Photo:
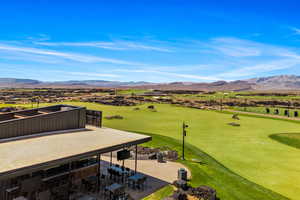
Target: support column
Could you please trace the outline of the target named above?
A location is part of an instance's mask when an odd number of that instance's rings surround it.
[[[110,152],[110,166],[112,166],[112,152]]]
[[[68,185],[69,183],[68,192],[68,197],[70,200],[70,195],[71,193],[70,189],[72,188],[72,177],[71,173],[72,169],[72,165],[70,161],[69,164],[68,169],[69,167],[68,172],[68,176],[69,174],[68,179]]]
[[[101,190],[100,189],[101,181],[101,154],[97,155],[97,165],[98,163],[97,167],[98,165],[97,174],[97,191]]]
[[[135,145],[135,175],[137,172],[137,145]]]

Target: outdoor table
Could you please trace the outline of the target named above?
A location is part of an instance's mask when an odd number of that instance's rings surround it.
[[[110,198],[111,200],[111,196],[116,194],[117,192],[118,194],[118,191],[124,190],[124,186],[117,183],[115,183],[111,185],[106,187],[105,190],[108,191],[109,191]]]
[[[125,177],[130,173],[124,169],[123,169],[119,167],[112,166],[108,168],[116,172],[121,176],[122,176],[122,182],[124,182],[124,177]]]
[[[145,175],[139,174],[138,173],[134,175],[129,177],[128,180],[130,181],[137,182],[137,181],[142,179],[145,178]]]
[[[115,171],[120,173],[121,174],[127,174],[128,172],[124,169],[123,171],[122,168],[113,166],[112,166],[110,167],[109,168]]]
[[[135,175],[129,177],[128,179],[129,183],[132,182],[133,183],[133,187],[136,187],[134,185],[140,181],[141,180],[145,178],[147,176],[140,174],[136,173]]]

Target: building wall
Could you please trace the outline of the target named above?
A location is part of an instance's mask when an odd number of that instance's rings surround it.
[[[83,128],[85,127],[85,108],[75,108],[75,109],[64,111],[60,111],[47,114],[34,116],[22,119],[17,119],[1,122],[0,123],[0,139],[16,137],[29,135],[46,132],[53,131],[72,129]]]

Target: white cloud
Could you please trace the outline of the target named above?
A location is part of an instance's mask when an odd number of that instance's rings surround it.
[[[176,53],[165,55],[166,57],[159,55],[158,60],[156,60],[155,54],[149,54],[157,64],[147,63],[141,63],[103,57],[82,53],[66,52],[58,49],[63,46],[78,47],[92,47],[116,50],[144,50],[165,52],[169,52],[173,48],[165,48],[162,42],[154,42],[157,46],[147,45],[140,43],[124,41],[110,42],[57,42],[35,41],[29,45],[23,42],[14,43],[0,42],[0,57],[13,60],[36,61],[34,62],[56,64],[55,69],[67,67],[70,69],[60,72],[75,78],[87,77],[117,79],[136,80],[151,76],[156,76],[162,79],[166,78],[170,80],[215,81],[222,80],[233,80],[240,79],[251,76],[259,76],[265,72],[273,72],[286,69],[290,69],[300,65],[300,58],[299,49],[278,46],[230,37],[213,38],[205,42],[201,41],[189,41],[184,44],[182,41],[177,44],[169,44],[165,46],[176,47]],[[89,71],[95,70],[95,73],[88,72],[83,70],[79,72],[79,69],[83,69],[88,66]],[[188,63],[194,63],[197,61],[202,64],[185,64]],[[82,51],[82,48],[75,49],[73,50]],[[72,71],[70,66],[77,69]],[[168,65],[167,61],[174,63]],[[82,66],[83,63],[87,63],[87,65]],[[105,67],[103,63],[108,63]]]
[[[223,73],[217,75],[220,79],[233,78],[239,78],[243,77],[252,76],[265,72],[270,72],[278,70],[287,69],[295,66],[300,64],[300,60],[290,59],[285,59],[281,60],[273,61],[257,64],[239,68],[234,70]]]
[[[46,41],[51,39],[49,35],[45,34],[38,34],[35,36],[30,36],[26,38],[31,41],[37,41],[35,42],[42,41]]]
[[[295,27],[291,27],[291,28],[294,32],[295,34],[300,35],[300,29]]]
[[[82,47],[92,47],[105,49],[116,50],[146,50],[150,51],[167,52],[171,52],[173,51],[168,48],[164,47],[154,46],[151,45],[138,43],[125,41],[108,42],[98,41],[93,41],[89,42],[33,42],[36,44],[46,46],[63,46]]]
[[[300,57],[299,50],[290,48],[267,44],[252,41],[248,40],[244,40],[236,38],[230,38],[223,37],[219,38],[215,38],[208,42],[208,47],[215,50],[222,58],[224,63],[227,60],[233,61],[231,63],[224,72],[216,74],[215,77],[222,79],[236,79],[245,77],[250,76],[260,76],[261,73],[268,72],[274,72],[280,70],[289,69],[296,66],[300,64]]]
[[[134,70],[126,69],[118,69],[120,70],[115,70],[113,71],[123,72],[138,73],[153,74],[157,74],[167,76],[183,78],[188,79],[202,81],[216,81],[220,80],[219,78],[211,76],[203,76],[192,74],[178,73],[162,71],[147,69],[132,69]]]
[[[34,55],[40,55],[56,57],[84,63],[110,63],[114,64],[131,65],[141,65],[141,63],[131,62],[122,60],[107,58],[89,55],[75,53],[63,52],[56,51],[37,48],[28,47],[20,46],[14,46],[3,44],[0,43],[0,51],[15,53],[27,53],[29,57],[31,54]]]
[[[118,78],[122,76],[115,74],[111,74],[97,73],[81,72],[69,72],[63,71],[63,73],[66,73],[72,75],[81,76],[96,77],[112,78]]]
[[[260,56],[262,52],[261,48],[258,47],[258,44],[250,41],[238,39],[236,38],[214,38],[209,46],[213,49],[217,50],[225,55],[229,56],[238,57],[256,56]]]
[[[115,50],[123,50],[127,49],[123,47],[119,47],[114,44],[115,43],[109,42],[34,42],[34,44],[36,44],[44,46],[62,46],[79,47],[93,47],[106,49]]]

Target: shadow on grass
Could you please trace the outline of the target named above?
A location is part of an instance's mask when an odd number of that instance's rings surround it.
[[[269,136],[272,139],[284,144],[295,148],[300,149],[300,133],[281,133],[277,134],[273,134]]]

